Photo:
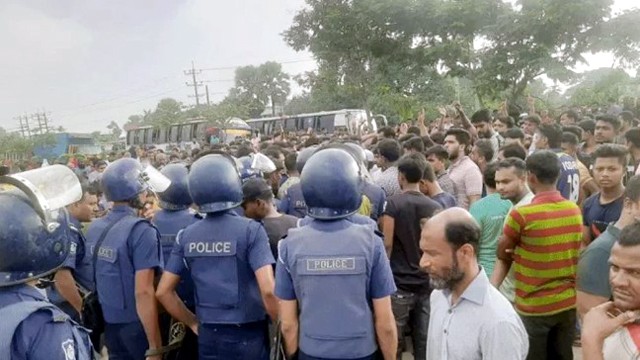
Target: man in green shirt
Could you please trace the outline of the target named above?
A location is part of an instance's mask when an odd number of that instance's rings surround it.
[[[499,237],[502,233],[505,218],[511,208],[511,203],[507,200],[503,200],[498,192],[496,194],[496,183],[495,179],[497,163],[489,163],[486,167],[483,178],[487,194],[487,196],[472,204],[469,210],[471,214],[481,227],[481,235],[478,253],[478,260],[490,278],[496,261],[496,251]]]

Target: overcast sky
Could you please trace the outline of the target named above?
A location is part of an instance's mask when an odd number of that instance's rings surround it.
[[[54,126],[62,126],[74,132],[106,131],[105,126],[113,120],[122,125],[130,114],[141,113],[143,109],[153,109],[160,98],[171,97],[188,104],[194,103],[193,90],[184,84],[190,79],[182,72],[190,67],[193,59],[197,68],[228,68],[204,71],[198,76],[208,83],[212,102],[221,101],[233,83],[233,66],[259,64],[270,60],[282,62],[285,71],[293,75],[315,68],[311,54],[295,52],[283,42],[281,32],[288,28],[296,12],[304,6],[304,0],[244,0],[240,1],[192,0],[159,1],[147,0],[74,1],[70,0],[3,0],[0,4],[0,42],[3,54],[0,58],[0,126],[12,131],[18,128],[17,116],[44,110],[48,112]],[[588,57],[590,63],[579,70],[612,65],[612,57],[603,54]],[[630,9],[638,0],[615,0],[616,9]]]

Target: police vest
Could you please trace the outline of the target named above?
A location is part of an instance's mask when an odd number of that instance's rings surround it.
[[[371,355],[377,349],[371,304],[370,285],[375,243],[380,240],[369,227],[354,224],[347,219],[332,221],[314,221],[304,227],[289,230],[289,236],[280,242],[279,252],[281,260],[292,278],[300,309],[300,350],[310,356],[325,358],[357,358]]]
[[[292,185],[287,191],[287,195],[286,196],[289,203],[286,213],[297,217],[302,218],[306,216],[307,212],[307,207],[303,195],[300,183]]]
[[[33,314],[40,311],[49,313],[52,322],[59,323],[66,323],[70,326],[73,337],[72,341],[54,345],[61,346],[66,358],[71,360],[80,359],[93,359],[92,348],[88,330],[73,322],[70,317],[54,305],[45,301],[23,301],[11,304],[0,309],[0,317],[2,320],[2,331],[0,331],[0,359],[11,359],[11,349],[15,333],[19,326]],[[55,351],[59,351],[59,347]]]
[[[377,220],[381,216],[386,199],[386,195],[383,189],[375,184],[371,183],[365,181],[363,185],[363,192],[370,201],[372,207],[370,216],[373,220]]]
[[[187,209],[186,210],[172,211],[162,210],[156,213],[154,217],[153,222],[160,234],[162,250],[165,264],[167,263],[171,254],[173,248],[176,243],[176,237],[178,232],[199,220],[199,219]],[[193,288],[193,283],[188,271],[184,271],[180,273],[180,282],[176,289],[176,293],[185,303],[190,308],[194,307]]]
[[[359,214],[352,214],[344,219],[352,223],[360,225],[364,225],[368,227],[374,231],[378,231],[378,226],[376,222],[370,218]],[[309,216],[307,216],[297,221],[297,227],[302,227],[308,225],[316,219]]]
[[[99,295],[99,299],[106,323],[114,324],[137,322],[139,318],[136,310],[135,291],[135,270],[133,265],[130,235],[135,225],[154,227],[147,220],[123,213],[118,217],[111,217],[108,221],[116,221],[123,218],[118,224],[110,229],[99,249],[92,249],[98,251],[96,269],[96,289]],[[99,219],[95,222],[89,230],[87,237],[97,240],[106,226],[99,226]]]
[[[181,232],[178,239],[194,284],[196,313],[200,322],[207,324],[240,324],[265,320],[266,314],[254,272],[249,264],[249,242],[262,225],[250,219],[237,216],[231,210],[223,213],[208,214],[206,218],[188,227]]]

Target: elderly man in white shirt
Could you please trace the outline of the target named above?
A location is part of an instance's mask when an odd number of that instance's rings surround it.
[[[522,322],[510,303],[500,292],[491,285],[485,272],[477,261],[477,251],[481,232],[479,226],[468,212],[461,208],[450,208],[434,216],[424,224],[421,236],[420,247],[423,253],[420,265],[429,275],[431,285],[434,290],[431,296],[431,312],[427,343],[427,359],[450,360],[500,359],[513,360],[526,359],[528,352],[528,336]]]

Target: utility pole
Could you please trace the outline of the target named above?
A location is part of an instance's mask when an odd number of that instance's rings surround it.
[[[202,86],[202,81],[198,81],[197,79],[197,75],[201,73],[201,70],[196,70],[195,67],[193,60],[192,62],[192,68],[189,70],[184,71],[184,74],[192,77],[192,82],[186,82],[186,85],[194,88],[194,95],[196,103],[196,107],[200,105],[200,96],[201,96],[198,91],[198,87]]]
[[[208,85],[205,85],[206,97],[207,105],[210,106],[210,101],[209,90]]]

